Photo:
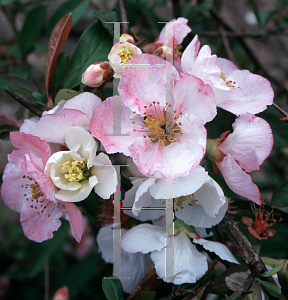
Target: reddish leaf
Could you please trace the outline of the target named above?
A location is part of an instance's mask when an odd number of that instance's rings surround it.
[[[72,13],[69,13],[60,19],[54,28],[51,35],[49,40],[48,53],[47,64],[45,74],[46,89],[48,100],[48,106],[53,107],[52,99],[49,94],[49,87],[51,82],[54,75],[56,61],[60,53],[62,46],[67,39],[72,25]]]
[[[158,278],[157,274],[156,273],[156,269],[153,267],[144,277],[138,284],[132,292],[129,297],[128,300],[133,300],[144,294],[145,292],[152,291],[161,283],[162,279]]]
[[[8,125],[15,126],[19,128],[20,126],[15,122],[8,119],[4,114],[0,114],[0,121],[7,124]]]

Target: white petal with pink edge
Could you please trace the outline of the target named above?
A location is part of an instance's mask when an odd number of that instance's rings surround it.
[[[220,162],[216,163],[222,174],[229,188],[237,194],[244,197],[260,205],[261,203],[259,190],[256,184],[253,183],[250,176],[244,171],[242,169],[235,161],[233,157],[229,154]]]
[[[239,163],[241,167],[245,169],[246,172],[250,172],[254,170],[259,170],[259,167],[263,162],[269,155],[271,151],[273,144],[273,138],[272,131],[268,123],[264,119],[257,117],[249,113],[240,115],[236,120],[233,126],[234,132],[228,135],[226,138],[218,147],[224,154],[231,154]]]

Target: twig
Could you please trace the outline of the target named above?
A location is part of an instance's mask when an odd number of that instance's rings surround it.
[[[237,63],[236,62],[235,58],[231,50],[231,48],[229,44],[229,42],[227,38],[225,30],[222,24],[219,27],[219,31],[221,35],[222,40],[227,53],[229,59],[238,67]]]
[[[123,31],[124,33],[128,33],[128,26],[126,12],[124,2],[124,0],[118,0],[119,8],[120,10],[121,20],[123,23]]]
[[[18,102],[28,109],[37,116],[40,117],[42,116],[43,111],[37,107],[35,105],[33,101],[32,100],[25,97],[21,95],[11,91],[6,90],[6,94],[7,93],[11,96]]]
[[[269,32],[270,31],[274,29],[283,18],[286,14],[288,11],[288,5],[286,5],[285,8],[282,9],[276,19],[270,23],[269,23],[265,29],[265,31]]]
[[[257,253],[254,249],[251,244],[247,238],[240,230],[238,226],[234,220],[230,217],[228,213],[226,213],[223,219],[220,223],[227,233],[230,238],[234,243],[237,249],[243,258],[246,264],[250,265],[248,266],[253,266],[257,269],[259,273],[265,272],[266,268],[264,264]]]
[[[276,104],[274,103],[272,103],[272,106],[276,108],[281,114],[283,114],[284,117],[288,117],[288,113],[281,108]]]

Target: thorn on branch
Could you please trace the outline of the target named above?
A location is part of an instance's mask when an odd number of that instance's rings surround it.
[[[41,109],[36,106],[32,100],[25,97],[21,95],[11,91],[7,90],[6,89],[6,93],[7,93],[12,97],[18,102],[29,110],[36,115],[36,116],[41,117],[43,112]]]

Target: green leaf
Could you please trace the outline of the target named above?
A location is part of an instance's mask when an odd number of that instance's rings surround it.
[[[281,290],[277,284],[266,281],[261,280],[257,278],[256,279],[263,287],[266,291],[268,293],[272,296],[276,298],[280,298],[281,296]]]
[[[73,21],[73,25],[76,24],[83,15],[87,10],[91,1],[92,0],[70,0],[63,3],[63,4],[59,6],[53,15],[50,19],[47,26],[47,31],[50,35],[52,31],[54,26],[55,26],[59,19],[60,19],[65,15],[71,12],[72,12]]]
[[[264,273],[260,274],[259,275],[263,277],[268,277],[273,275],[280,271],[285,265],[286,263],[286,259],[279,264],[279,265],[268,271]]]
[[[288,180],[286,180],[277,188],[273,194],[271,204],[277,206],[282,206],[280,207],[287,206],[288,204]]]
[[[20,33],[20,42],[22,53],[24,57],[32,50],[35,44],[39,37],[45,22],[46,10],[46,6],[39,6],[29,11],[26,18],[22,29]]]
[[[137,298],[134,299],[136,300],[154,300],[156,296],[156,291],[150,291],[148,292],[147,292],[143,294]]]
[[[65,89],[61,89],[57,94],[55,98],[55,105],[56,105],[62,100],[68,100],[80,94],[81,93],[73,90]]]
[[[246,291],[245,296],[244,295],[240,298],[243,300],[262,300],[262,295],[261,291],[260,286],[255,279],[252,283],[251,287]]]
[[[37,102],[37,99],[34,98],[32,94],[23,89],[17,87],[11,84],[8,81],[4,80],[0,75],[0,91],[3,91],[8,90],[17,93]]]
[[[122,285],[119,279],[115,277],[116,278],[103,278],[102,281],[102,287],[106,297],[109,300],[123,300],[124,298],[123,292]]]
[[[107,31],[99,21],[89,26],[84,32],[81,36],[75,51],[72,56],[68,67],[67,74],[64,81],[64,88],[71,89],[75,87],[81,83],[82,74],[88,67],[90,65],[95,62],[108,60],[107,58],[112,46],[112,38]]]
[[[31,82],[19,76],[13,75],[2,75],[2,78],[14,86],[25,90],[33,95],[33,91],[34,92],[38,91],[38,89],[36,85],[35,85]]]
[[[109,23],[105,23],[108,22],[116,22],[120,21],[120,19],[118,13],[115,11],[96,11],[95,14],[99,19],[104,27],[108,30],[108,31],[113,37],[114,32],[113,28],[113,24]]]

